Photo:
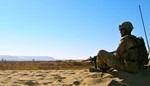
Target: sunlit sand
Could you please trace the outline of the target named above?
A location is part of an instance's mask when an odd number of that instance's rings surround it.
[[[32,70],[18,70],[14,69],[8,70],[1,69],[0,72],[0,86],[149,86],[150,84],[150,69],[149,66],[147,71],[143,71],[136,74],[131,74],[123,72],[119,72],[116,70],[113,71],[108,73],[96,72],[89,72],[88,68],[84,67],[81,63],[79,67],[79,63],[75,63],[78,64],[78,67],[74,67],[72,64],[72,68],[65,69],[47,69],[42,70],[38,69]],[[83,66],[83,70],[81,67]],[[72,63],[68,64],[71,65]],[[60,63],[59,61],[58,63]],[[88,65],[86,66],[88,67]],[[63,66],[61,67],[63,68]],[[66,62],[65,63],[66,65]],[[48,66],[48,63],[47,64]]]

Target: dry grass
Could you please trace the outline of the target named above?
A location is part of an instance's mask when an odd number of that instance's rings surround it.
[[[92,66],[93,66],[90,62],[86,61],[81,61],[72,60],[68,61],[32,61],[16,62],[14,61],[10,62],[9,61],[7,62],[3,61],[3,63],[1,60],[0,65],[0,70],[57,70],[55,69],[60,70],[67,70],[76,69],[74,70],[79,69],[77,70],[83,69],[87,69],[91,67]],[[150,60],[149,63],[150,65]]]
[[[33,61],[35,62],[30,61],[26,62],[28,61],[24,62],[0,62],[0,70],[50,70],[48,69],[52,70],[56,69],[61,70],[76,69],[85,69],[89,68],[92,64],[89,62],[76,61],[72,60],[73,61]]]

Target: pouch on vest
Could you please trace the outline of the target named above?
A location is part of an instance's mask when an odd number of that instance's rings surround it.
[[[139,70],[139,65],[138,61],[131,61],[133,62],[124,60],[126,71],[130,73],[137,73]]]

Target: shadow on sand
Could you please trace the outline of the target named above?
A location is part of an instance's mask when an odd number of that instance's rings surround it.
[[[113,80],[110,82],[108,86],[150,86],[150,66],[148,66],[147,70],[143,71],[139,71],[141,72],[135,74],[131,74],[123,72],[118,72],[116,71],[109,73],[114,77],[118,78],[122,81],[117,81]]]

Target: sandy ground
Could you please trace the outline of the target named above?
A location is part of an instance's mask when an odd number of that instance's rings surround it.
[[[85,69],[86,70],[0,70],[0,86],[150,86],[150,70],[141,72],[136,74],[132,74],[121,72],[115,71],[108,73],[96,72],[92,72],[92,73]]]

